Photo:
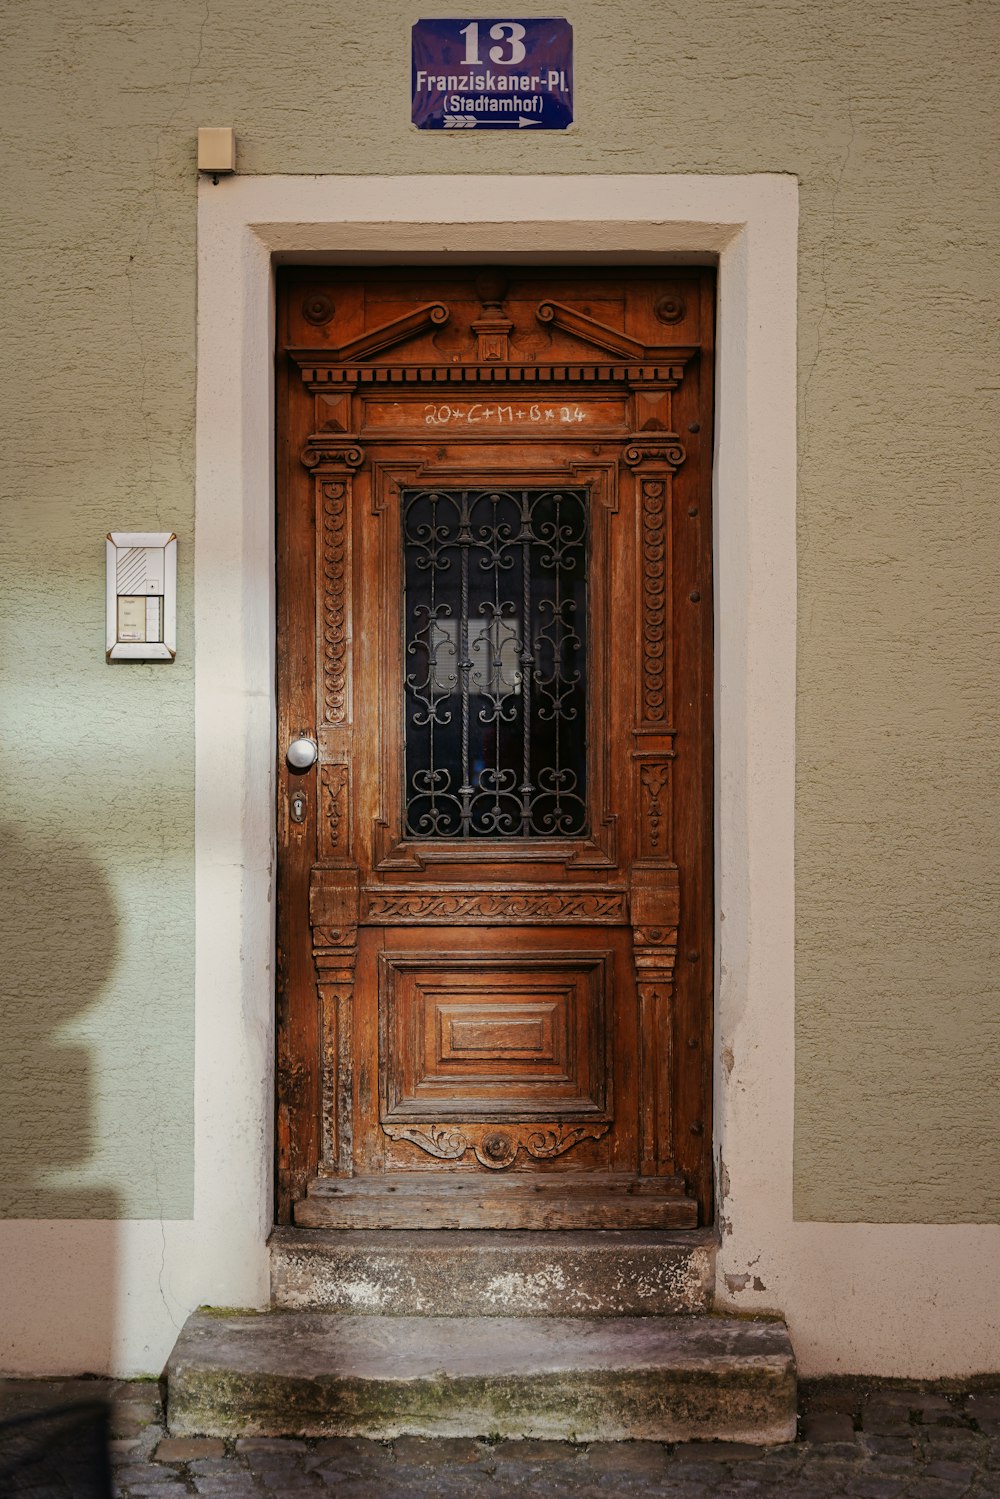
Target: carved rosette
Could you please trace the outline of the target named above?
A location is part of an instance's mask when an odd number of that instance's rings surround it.
[[[610,1122],[575,1125],[548,1124],[518,1125],[489,1123],[480,1125],[465,1124],[391,1125],[382,1123],[383,1132],[394,1141],[407,1141],[440,1160],[459,1160],[471,1151],[480,1165],[490,1170],[505,1170],[512,1166],[522,1150],[535,1159],[549,1159],[562,1154],[584,1140],[599,1140],[610,1130]]]

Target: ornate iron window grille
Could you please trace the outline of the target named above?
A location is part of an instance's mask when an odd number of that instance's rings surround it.
[[[578,837],[586,832],[586,679],[588,498],[586,490],[520,489],[407,490],[401,496],[404,560],[405,832],[416,839]]]

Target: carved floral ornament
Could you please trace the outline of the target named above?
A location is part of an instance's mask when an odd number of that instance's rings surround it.
[[[651,853],[658,856],[664,852],[664,836],[669,808],[668,802],[670,771],[669,763],[665,761],[651,761],[640,764],[640,776],[646,804],[645,809],[646,823]]]
[[[584,1140],[598,1140],[610,1130],[610,1122],[578,1125],[541,1124],[521,1127],[508,1124],[462,1125],[443,1124],[415,1125],[381,1125],[384,1132],[391,1140],[411,1143],[438,1159],[459,1160],[471,1150],[479,1164],[490,1170],[504,1170],[513,1165],[522,1150],[535,1159],[549,1159],[562,1154]]]
[[[340,764],[323,765],[321,775],[322,805],[326,823],[326,841],[332,854],[339,853],[346,842],[346,820],[348,781],[348,770],[346,765]]]

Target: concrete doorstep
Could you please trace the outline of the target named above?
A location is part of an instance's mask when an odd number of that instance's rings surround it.
[[[709,1312],[715,1292],[715,1230],[580,1232],[333,1230],[278,1227],[270,1238],[272,1304],[285,1309],[396,1316],[612,1317],[655,1316]]]
[[[700,1315],[638,1318],[386,1317],[275,1310],[255,1315],[214,1313],[203,1309],[188,1319],[167,1366],[168,1420],[172,1435],[304,1437],[351,1436],[391,1439],[404,1434],[456,1437],[681,1441],[698,1438],[764,1444],[792,1440],[796,1421],[796,1367],[784,1323]]]

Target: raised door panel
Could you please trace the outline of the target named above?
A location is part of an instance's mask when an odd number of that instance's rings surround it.
[[[463,952],[446,949],[432,958],[395,950],[380,954],[379,1007],[383,1022],[381,1038],[382,1122],[387,1123],[433,1117],[458,1119],[499,1111],[508,1119],[537,1117],[550,1113],[607,1117],[608,1087],[605,1039],[613,1000],[608,953],[543,952],[517,957],[481,949]]]

